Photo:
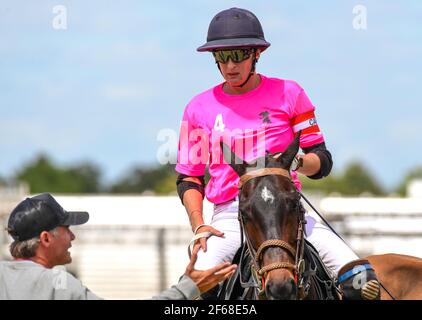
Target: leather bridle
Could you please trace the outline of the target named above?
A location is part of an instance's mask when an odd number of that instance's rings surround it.
[[[301,299],[305,297],[303,275],[305,270],[304,251],[305,240],[304,239],[304,234],[306,221],[304,215],[305,212],[300,203],[300,199],[299,197],[298,212],[298,226],[296,242],[296,248],[293,248],[288,242],[278,239],[269,239],[260,244],[259,248],[255,251],[248,237],[246,237],[247,246],[253,259],[253,266],[257,278],[258,286],[261,290],[260,296],[265,289],[265,276],[273,270],[280,269],[288,269],[293,273],[297,289],[298,298]],[[264,169],[253,170],[241,176],[238,187],[240,195],[244,186],[250,181],[256,178],[271,175],[277,175],[287,177],[291,182],[291,177],[289,171],[281,168],[262,168]],[[272,247],[278,247],[285,251],[295,260],[295,264],[283,261],[272,263],[266,266],[262,266],[263,255],[266,250]],[[242,215],[239,209],[239,218],[242,230],[242,243],[243,241],[243,237],[244,223]]]

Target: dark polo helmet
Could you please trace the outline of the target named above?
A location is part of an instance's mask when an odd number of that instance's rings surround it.
[[[218,49],[248,47],[261,48],[262,51],[269,47],[270,43],[265,40],[262,27],[257,17],[251,12],[247,10],[238,8],[233,8],[219,12],[214,18],[213,18],[209,26],[207,38],[207,42],[196,50],[200,52],[217,50]]]

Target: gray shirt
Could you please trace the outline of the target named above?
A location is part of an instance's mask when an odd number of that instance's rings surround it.
[[[0,262],[0,300],[97,300],[102,299],[93,293],[71,274],[67,272],[63,266],[59,266],[51,269],[46,268],[41,265],[29,260],[22,261],[7,261]],[[188,276],[183,276],[178,284],[154,297],[151,299],[164,300],[177,300],[194,299],[200,296],[200,292],[194,282]]]

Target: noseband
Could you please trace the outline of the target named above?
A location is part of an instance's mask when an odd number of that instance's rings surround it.
[[[292,247],[289,243],[279,239],[272,239],[264,241],[259,247],[256,253],[247,236],[247,245],[252,256],[254,256],[254,267],[257,273],[259,285],[263,292],[265,285],[265,275],[272,270],[281,269],[286,269],[291,270],[294,276],[295,282],[298,287],[298,294],[300,298],[303,298],[302,282],[302,277],[304,270],[304,226],[306,223],[303,210],[299,215],[296,243],[296,249]],[[271,175],[277,175],[287,177],[291,182],[291,177],[289,171],[281,168],[264,168],[249,172],[241,176],[238,187],[240,192],[247,182],[256,178]],[[295,264],[287,262],[277,262],[261,267],[263,256],[265,250],[272,247],[278,247],[288,252],[295,261]],[[241,223],[241,226],[244,230],[244,224],[242,216],[239,210],[239,219]],[[243,230],[242,231],[242,243],[243,241]],[[301,210],[299,205],[297,210]]]

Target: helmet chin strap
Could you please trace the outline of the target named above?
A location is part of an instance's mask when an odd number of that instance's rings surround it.
[[[258,62],[256,58],[256,54],[254,51],[253,61],[252,63],[250,72],[246,80],[241,84],[233,87],[240,88],[247,84],[251,77],[255,72],[256,63]],[[224,76],[221,71],[220,65],[216,62],[218,68],[221,74]]]
[[[248,83],[249,80],[254,73],[254,68],[252,68],[250,73],[249,74],[247,78],[241,85],[234,86],[232,87],[241,88]]]

